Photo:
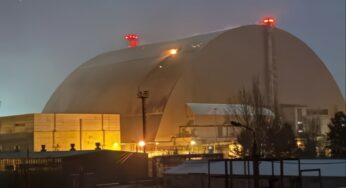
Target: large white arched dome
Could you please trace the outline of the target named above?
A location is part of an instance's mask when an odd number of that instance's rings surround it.
[[[221,32],[197,36],[185,39],[163,43],[146,45],[107,53],[98,56],[78,67],[56,90],[44,108],[43,112],[86,113],[121,113],[121,120],[123,141],[137,141],[141,132],[141,104],[137,96],[138,90],[147,90],[151,93],[147,101],[148,121],[148,138],[153,139],[167,139],[176,134],[179,126],[187,124],[186,109],[186,103],[229,103],[229,98],[236,95],[240,89],[249,88],[254,78],[259,78],[264,84],[268,73],[266,69],[268,58],[266,31],[266,26],[249,25]],[[273,27],[271,32],[272,40],[272,59],[275,63],[276,81],[279,102],[283,104],[298,104],[314,108],[343,109],[345,102],[334,80],[324,65],[318,57],[310,48],[297,38],[282,30]],[[171,48],[179,48],[179,53],[174,56],[170,56],[165,53]]]

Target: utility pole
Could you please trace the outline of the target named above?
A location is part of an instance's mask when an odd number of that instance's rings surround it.
[[[146,153],[145,147],[146,141],[146,107],[145,102],[146,100],[149,96],[149,91],[141,91],[139,90],[137,94],[137,96],[140,100],[141,98],[142,114],[142,132],[143,130],[142,135],[143,133],[142,138],[144,143],[143,148],[143,152]]]

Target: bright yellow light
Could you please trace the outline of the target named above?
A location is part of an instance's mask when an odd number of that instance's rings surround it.
[[[155,145],[159,145],[159,142],[155,142]]]
[[[114,142],[112,146],[113,150],[120,150],[121,148],[120,149],[120,144],[116,142],[115,143]]]
[[[190,145],[195,145],[196,143],[196,141],[192,140],[190,141]]]
[[[176,49],[170,49],[169,52],[171,55],[176,55],[178,52],[178,50]]]
[[[243,149],[242,145],[234,143],[235,144],[230,144],[229,147],[229,154],[228,152],[229,157],[233,158],[237,158],[241,157],[242,151],[243,153]]]
[[[297,141],[297,146],[300,147],[302,146],[302,142],[301,141]]]
[[[138,145],[141,147],[143,147],[147,144],[142,140],[138,142]]]

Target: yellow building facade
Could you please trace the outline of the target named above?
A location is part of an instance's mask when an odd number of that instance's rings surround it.
[[[3,151],[26,150],[35,151],[41,151],[43,145],[47,151],[67,151],[71,149],[72,144],[76,150],[93,150],[96,148],[96,144],[99,144],[101,149],[120,150],[120,144],[121,140],[120,131],[120,115],[116,114],[81,114],[40,113],[36,114],[30,114],[4,117],[0,117],[0,150]]]

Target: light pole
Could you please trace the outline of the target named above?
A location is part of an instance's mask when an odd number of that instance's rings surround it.
[[[245,125],[242,124],[238,122],[232,121],[231,120],[231,125],[232,125],[236,127],[241,127],[246,129],[247,130],[252,132],[253,136],[253,145],[252,152],[253,162],[254,180],[254,188],[259,188],[259,171],[258,158],[257,149],[256,134],[254,129]]]
[[[144,154],[146,152],[145,148],[146,140],[146,109],[145,102],[146,100],[149,96],[149,91],[141,91],[139,90],[137,94],[137,97],[141,99],[142,109],[142,129],[143,133],[142,138],[144,143],[143,146],[143,150]]]

